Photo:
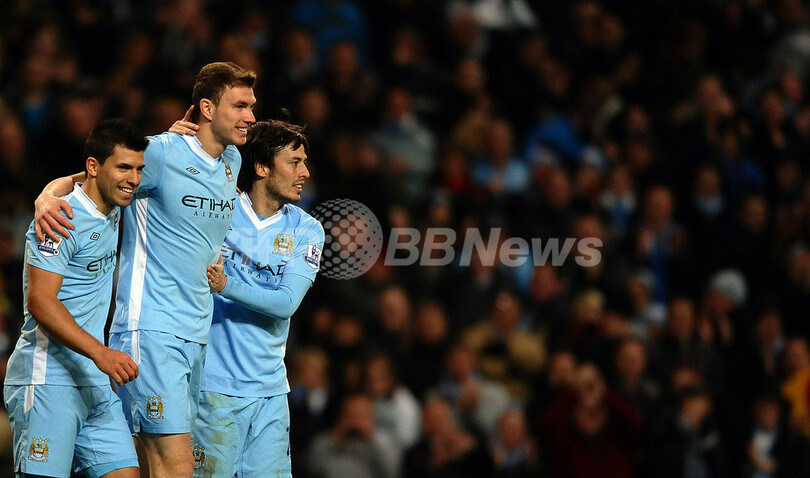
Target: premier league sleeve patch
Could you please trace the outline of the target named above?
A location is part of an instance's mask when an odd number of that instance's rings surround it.
[[[319,268],[320,259],[322,250],[317,245],[313,244],[307,244],[307,252],[304,258],[305,262],[312,268],[316,270]]]
[[[37,251],[44,257],[54,257],[59,256],[60,253],[59,248],[62,242],[61,237],[58,241],[54,241],[50,238],[46,237],[45,241],[38,243],[36,247]]]

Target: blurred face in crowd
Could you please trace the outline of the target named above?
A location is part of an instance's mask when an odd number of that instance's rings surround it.
[[[744,228],[751,233],[758,234],[762,232],[767,225],[768,217],[768,206],[766,200],[761,196],[750,196],[744,200],[740,217]]]
[[[361,396],[352,396],[344,401],[341,411],[339,426],[345,430],[351,435],[358,435],[367,439],[371,436],[374,426],[373,404],[368,398]]]
[[[620,377],[626,382],[636,382],[644,376],[647,364],[647,353],[642,343],[637,341],[628,341],[621,345],[617,354],[616,361],[616,369]]]
[[[671,193],[666,187],[654,187],[648,193],[646,197],[644,212],[645,220],[649,227],[655,231],[659,231],[668,224],[671,219],[674,207]]]
[[[471,376],[475,368],[475,357],[471,351],[462,346],[456,346],[451,351],[447,359],[447,371],[452,378],[457,381],[464,381]]]
[[[498,428],[498,433],[506,449],[513,450],[518,448],[523,444],[527,437],[527,430],[525,418],[521,410],[514,409],[506,412],[500,417]]]
[[[810,366],[810,352],[806,341],[800,338],[790,339],[786,345],[784,354],[785,366],[788,373],[794,373]]]
[[[781,412],[780,406],[778,399],[769,397],[770,398],[761,399],[756,402],[754,412],[756,421],[764,430],[769,431],[774,429],[778,425]]]
[[[567,388],[575,383],[576,375],[577,360],[573,353],[569,352],[557,352],[551,358],[548,370],[547,380],[549,385],[553,388],[558,389]]]
[[[379,299],[379,317],[382,327],[387,331],[393,332],[406,330],[410,323],[411,309],[410,301],[404,290],[398,287],[393,287],[382,292]]]
[[[395,380],[391,363],[383,357],[374,357],[367,362],[366,367],[366,387],[369,393],[372,398],[382,398],[389,397],[394,390]]]
[[[698,171],[695,182],[696,195],[700,198],[705,199],[710,199],[721,193],[720,188],[720,175],[718,169],[708,166],[700,168]]]
[[[673,336],[681,340],[685,340],[690,338],[694,332],[695,320],[695,316],[694,305],[690,299],[684,298],[673,299],[670,305],[670,310],[668,324],[670,330]]]
[[[415,321],[415,336],[423,342],[428,343],[438,343],[444,340],[447,336],[447,319],[443,309],[437,304],[424,304],[418,309]]]

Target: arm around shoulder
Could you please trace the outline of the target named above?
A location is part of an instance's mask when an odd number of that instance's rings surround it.
[[[40,241],[44,241],[46,235],[57,242],[61,236],[66,238],[71,237],[67,230],[73,230],[74,226],[70,221],[73,217],[72,207],[62,197],[73,191],[74,184],[84,180],[85,173],[76,173],[75,175],[58,178],[49,183],[35,201],[35,222],[36,234]],[[61,211],[65,212],[64,216]]]

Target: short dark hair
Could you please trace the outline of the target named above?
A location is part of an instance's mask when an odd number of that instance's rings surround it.
[[[117,145],[136,152],[144,151],[148,145],[148,141],[139,128],[131,122],[122,118],[116,118],[103,120],[96,125],[86,141],[83,153],[83,157],[85,161],[90,157],[94,158],[102,165],[113,153],[113,151]]]
[[[305,127],[281,120],[268,120],[255,123],[249,128],[246,143],[239,148],[242,155],[243,160],[237,183],[240,190],[246,192],[250,192],[253,185],[259,178],[255,170],[255,164],[258,163],[266,166],[272,170],[274,166],[276,154],[288,146],[297,149],[302,145],[307,154],[309,154],[309,146],[308,139],[304,133]]]
[[[231,62],[216,62],[205,65],[198,73],[192,94],[192,103],[195,107],[192,113],[192,121],[199,122],[199,104],[202,99],[209,99],[217,106],[221,98],[227,87],[244,86],[242,87],[253,88],[256,82],[257,76],[255,72],[243,68]]]

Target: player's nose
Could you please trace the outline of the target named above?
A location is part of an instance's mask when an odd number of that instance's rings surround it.
[[[142,179],[142,172],[140,171],[134,171],[129,174],[127,179],[128,183],[134,187],[137,187],[140,183]]]

